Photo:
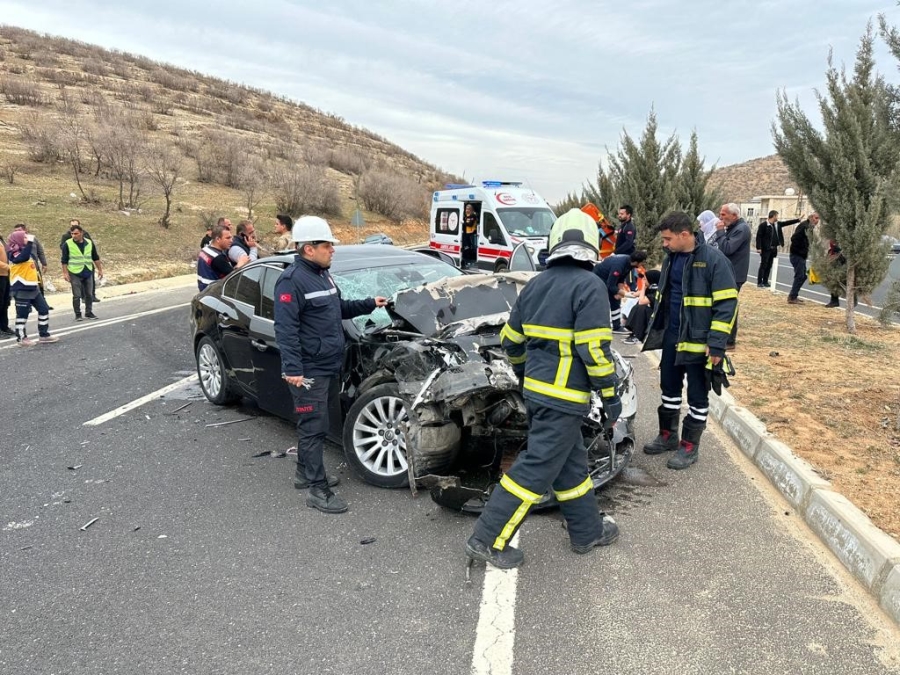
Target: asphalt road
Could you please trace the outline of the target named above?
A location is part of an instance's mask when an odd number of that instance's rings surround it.
[[[857,311],[871,317],[877,317],[883,304],[892,280],[900,280],[900,256],[894,256],[891,262],[887,276],[871,294],[873,306],[869,306],[862,302],[857,305]],[[789,257],[787,253],[778,253],[778,270],[776,284],[777,290],[787,293],[791,288],[793,280],[793,269],[790,264]],[[830,291],[823,286],[816,284],[811,284],[807,281],[801,289],[800,297],[809,300],[823,304],[829,303],[830,298]],[[755,251],[751,251],[749,274],[747,284],[755,284],[759,265],[760,257]],[[842,298],[839,303],[842,309],[846,309],[846,301]]]
[[[22,349],[0,341],[0,379],[4,383],[0,453],[0,673],[485,673],[484,660],[498,662],[493,673],[612,672],[628,674],[785,673],[879,674],[900,672],[900,634],[740,453],[707,432],[698,465],[680,474],[664,469],[665,458],[638,455],[628,476],[598,497],[619,523],[623,534],[614,546],[580,557],[570,551],[557,514],[532,516],[520,531],[527,562],[496,596],[481,589],[490,575],[476,567],[471,585],[465,585],[463,545],[473,520],[438,508],[428,496],[368,487],[350,474],[335,446],[327,454],[328,467],[343,478],[339,490],[352,507],[345,515],[330,516],[308,509],[291,483],[292,460],[252,456],[265,449],[285,449],[295,441],[291,425],[262,414],[250,404],[216,409],[189,385],[94,427],[83,423],[193,373],[186,308],[164,309],[188,301],[190,289],[107,300],[96,308],[103,321],[76,326],[54,314],[51,328],[63,338],[58,344]],[[657,394],[654,369],[638,356],[640,443],[654,435]],[[499,601],[510,623],[504,639],[484,645],[485,614]],[[243,419],[226,427],[205,425]]]

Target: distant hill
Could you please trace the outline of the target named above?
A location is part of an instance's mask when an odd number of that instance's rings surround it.
[[[710,180],[710,186],[719,188],[724,198],[737,203],[746,202],[755,197],[763,195],[782,195],[787,188],[792,188],[799,194],[799,187],[778,155],[775,154],[716,169]]]
[[[206,223],[225,215],[235,223],[252,213],[260,232],[269,232],[275,213],[313,213],[327,217],[345,243],[376,231],[387,231],[396,242],[423,240],[431,193],[438,185],[461,181],[377,134],[301,102],[254,88],[126,53],[9,26],[0,26],[0,231],[6,236],[16,222],[26,222],[46,241],[56,240],[73,216],[82,219],[108,259],[136,275],[156,264],[190,264]],[[160,228],[166,208],[163,180],[172,177],[169,228]],[[366,225],[351,228],[350,221],[358,209]],[[133,236],[141,231],[145,243],[136,251]]]

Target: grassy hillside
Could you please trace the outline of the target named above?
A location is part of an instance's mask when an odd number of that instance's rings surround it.
[[[17,222],[26,222],[55,256],[56,242],[71,218],[79,218],[97,241],[113,281],[123,282],[147,276],[147,271],[170,273],[188,270],[207,221],[225,215],[235,222],[251,213],[260,232],[268,232],[277,209],[325,215],[335,226],[342,240],[353,241],[361,234],[385,230],[398,241],[423,239],[430,191],[442,183],[457,180],[383,138],[338,117],[270,93],[149,60],[139,56],[5,26],[0,28],[0,231],[6,236]],[[161,183],[153,180],[154,171],[164,182],[172,182],[171,213],[167,228],[159,224],[167,207]],[[348,224],[357,207],[362,211],[366,224],[361,230]],[[51,276],[59,276],[58,264],[51,265]]]

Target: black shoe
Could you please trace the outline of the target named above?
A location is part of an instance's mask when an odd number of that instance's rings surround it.
[[[95,296],[95,297],[92,298],[92,302],[97,303],[101,302],[101,299]]]
[[[6,329],[0,329],[0,336],[9,337],[13,337],[17,334],[12,330],[8,328],[4,328]]]
[[[838,308],[839,306],[839,302],[835,301],[830,301],[829,303],[824,306],[827,308]]]
[[[589,543],[581,545],[571,544],[571,548],[575,553],[582,554],[588,553],[596,547],[603,546],[607,546],[613,543],[619,537],[619,528],[613,519],[605,514],[601,512],[601,531],[599,536]]]
[[[645,454],[654,455],[678,450],[678,439],[677,434],[667,429],[661,430],[655,439],[644,445],[643,451]]]
[[[338,496],[333,493],[329,487],[313,486],[309,490],[306,500],[306,505],[311,508],[314,508],[324,513],[343,513],[348,510],[348,506],[346,502]]]
[[[48,309],[52,311],[55,309],[53,306],[49,306],[48,304]]]
[[[82,321],[83,319],[83,317],[81,313],[76,313],[75,316],[75,321]]]
[[[85,313],[85,317],[89,319],[95,320],[99,318],[91,311]]]
[[[517,567],[523,563],[524,559],[524,555],[521,550],[511,546],[506,546],[502,551],[495,549],[476,539],[473,534],[466,543],[466,555],[472,560],[488,563],[500,569],[512,569]]]
[[[667,463],[667,467],[674,470],[680,470],[685,469],[697,462],[699,449],[696,445],[683,441],[679,445],[679,447],[674,456],[669,459]]]
[[[301,490],[309,488],[310,484],[306,478],[295,473],[293,481],[295,489]],[[341,480],[336,476],[326,476],[326,481],[329,488],[337,486]]]

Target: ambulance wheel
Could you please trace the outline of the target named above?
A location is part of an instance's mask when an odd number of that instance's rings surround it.
[[[507,261],[503,260],[499,261],[495,264],[495,273],[503,273],[508,271],[508,266]]]
[[[208,400],[217,405],[225,405],[236,402],[240,397],[234,391],[232,382],[227,373],[221,353],[213,340],[205,335],[198,343],[196,351],[197,372],[201,389]]]

